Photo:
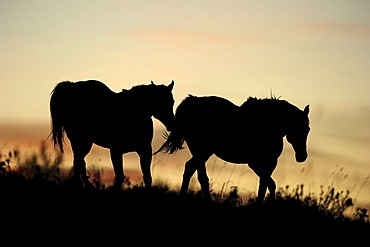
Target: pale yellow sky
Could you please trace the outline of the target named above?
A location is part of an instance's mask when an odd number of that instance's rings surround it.
[[[289,0],[277,1],[222,1],[216,0],[188,1],[45,1],[26,1],[2,0],[0,4],[0,142],[8,142],[12,135],[19,136],[20,127],[36,130],[42,140],[48,133],[50,92],[58,81],[95,79],[103,81],[114,91],[152,81],[165,84],[175,79],[174,94],[177,106],[188,93],[196,95],[220,95],[239,105],[250,96],[267,97],[272,93],[302,108],[307,104],[311,105],[311,131],[309,139],[310,160],[317,166],[326,166],[332,173],[337,164],[345,167],[345,171],[363,181],[370,173],[370,82],[370,2],[366,0],[298,1]],[[26,126],[30,124],[43,124],[45,130]],[[370,203],[370,185],[368,181],[365,195]],[[19,127],[11,131],[9,125]]]

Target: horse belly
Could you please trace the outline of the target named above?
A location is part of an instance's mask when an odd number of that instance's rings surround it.
[[[95,136],[94,141],[95,144],[108,148],[113,148],[113,147],[127,151],[136,151],[139,147],[147,145],[151,145],[152,136],[153,136],[152,132],[145,133],[144,129],[137,130],[132,128],[128,128],[126,129],[112,130],[102,131],[99,135]]]
[[[121,150],[124,152],[136,151],[140,146],[151,144],[153,133],[153,129],[152,124],[135,124],[137,125],[130,124],[129,120],[125,121],[99,121],[91,122],[87,124],[79,126],[75,126],[73,132],[77,137],[73,139],[84,139],[90,141],[98,146],[110,149],[115,148]]]
[[[244,164],[248,163],[251,157],[251,148],[244,145],[224,145],[224,146],[220,148],[216,148],[215,153],[216,156],[223,160],[227,162],[238,164]]]
[[[267,159],[277,159],[281,155],[283,148],[283,141],[279,139],[274,141],[262,141],[265,139],[260,139],[262,140],[251,142],[246,142],[232,143],[224,142],[227,144],[219,147],[215,149],[215,155],[224,160],[225,161],[238,164],[243,164],[250,163],[251,161]]]

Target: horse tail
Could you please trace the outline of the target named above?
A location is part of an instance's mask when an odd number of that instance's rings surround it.
[[[166,140],[158,150],[154,152],[154,155],[160,152],[166,153],[168,152],[171,154],[175,153],[177,150],[184,149],[183,145],[184,141],[184,138],[181,131],[177,128],[176,128],[168,134],[168,132],[164,132],[164,134],[163,136]]]
[[[58,145],[61,152],[64,152],[63,146],[64,140],[64,135],[65,131],[63,121],[64,123],[64,111],[63,107],[66,103],[66,98],[64,94],[68,91],[70,86],[72,82],[65,81],[57,84],[51,93],[50,103],[51,123],[51,137],[54,144],[54,149]]]

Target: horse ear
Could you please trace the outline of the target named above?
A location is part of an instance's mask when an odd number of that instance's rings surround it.
[[[154,83],[151,79],[151,84],[154,85]]]
[[[172,90],[174,85],[174,80],[172,80],[172,81],[168,86],[169,89]]]
[[[306,105],[304,109],[304,112],[307,116],[309,113],[309,109],[310,105]]]

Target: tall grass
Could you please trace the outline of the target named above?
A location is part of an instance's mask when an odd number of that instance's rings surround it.
[[[48,151],[45,145],[41,144],[38,151],[29,155],[23,155],[19,150],[15,149],[7,153],[0,152],[0,191],[4,193],[10,193],[15,194],[20,193],[24,195],[23,191],[31,192],[46,191],[52,192],[59,191],[68,192],[72,191],[70,182],[72,178],[73,168],[67,170],[60,168],[63,162],[63,158],[62,154]],[[269,212],[273,212],[277,207],[281,210],[277,214],[286,216],[293,212],[303,212],[307,215],[303,216],[309,218],[314,214],[317,219],[330,219],[331,221],[361,223],[360,224],[370,225],[368,209],[355,206],[354,199],[351,198],[349,190],[345,191],[338,191],[331,185],[326,187],[322,186],[320,194],[310,193],[305,193],[305,186],[301,184],[294,187],[287,186],[278,188],[275,201],[266,201],[264,205],[270,205],[268,208]],[[126,197],[135,195],[134,202],[153,206],[167,207],[175,202],[174,208],[181,208],[185,206],[181,204],[188,205],[189,201],[177,200],[177,191],[171,191],[165,183],[160,183],[154,186],[154,193],[150,202],[146,201],[144,203],[143,198],[138,198],[147,196],[145,188],[141,185],[132,184],[128,179],[123,187]],[[227,180],[220,191],[212,191],[213,200],[212,204],[229,212],[234,211],[238,214],[245,213],[248,217],[253,218],[255,214],[250,212],[257,204],[255,194],[251,193],[248,199],[244,200],[240,194],[237,186],[232,186],[226,190],[228,186]],[[106,185],[101,181],[103,170],[95,167],[91,167],[88,171],[90,178],[96,189],[93,195],[98,197],[105,193],[111,195],[112,191],[112,187]],[[188,197],[192,202],[192,208],[198,207],[201,200],[201,191],[190,189]]]

